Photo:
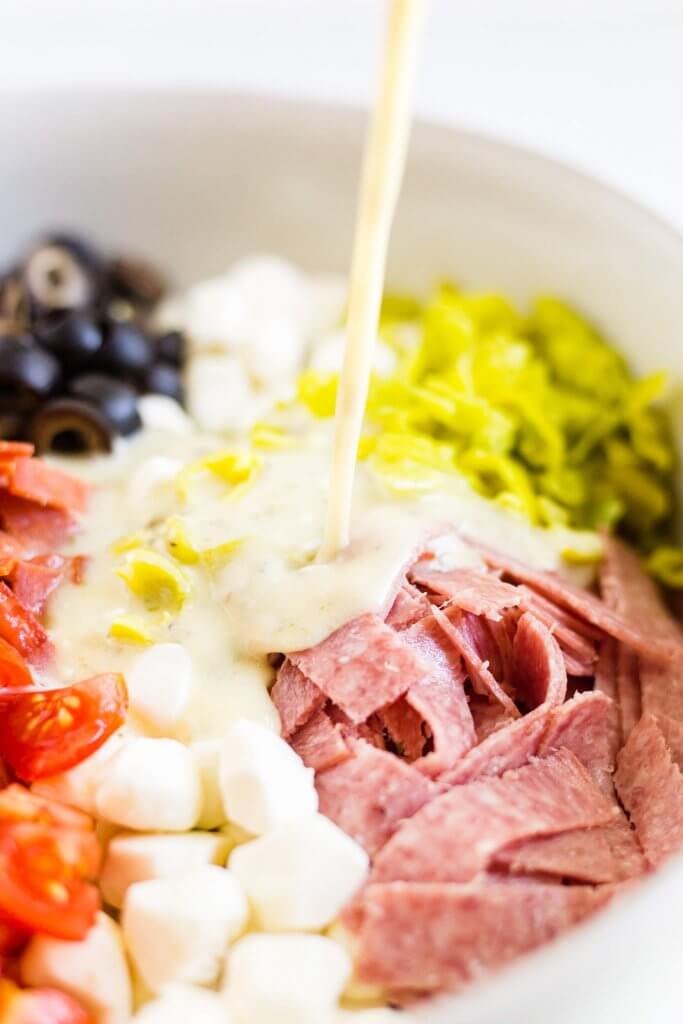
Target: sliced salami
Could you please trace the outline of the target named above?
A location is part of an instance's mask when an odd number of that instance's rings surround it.
[[[378,710],[392,703],[427,674],[428,670],[421,658],[402,638],[399,634],[374,614],[367,614],[359,617],[336,631],[315,647],[290,655],[290,660],[330,699],[355,723],[363,722]]]
[[[556,640],[542,622],[529,613],[524,613],[520,618],[513,645],[514,672],[514,682],[516,690],[530,709],[542,704],[550,707],[563,703],[567,689],[567,675],[561,651]]]
[[[613,610],[603,601],[588,591],[572,584],[553,573],[533,569],[513,558],[487,547],[477,544],[489,565],[502,571],[513,579],[524,584],[587,622],[619,640],[639,653],[657,660],[665,660],[675,656],[678,645],[677,641],[667,636],[657,635]]]
[[[636,834],[649,865],[655,869],[671,855],[683,847],[683,774],[674,762],[661,729],[652,715],[646,714],[637,723],[619,754],[615,782],[619,796],[635,828]]]
[[[406,580],[398,591],[386,619],[386,623],[397,631],[401,631],[408,628],[430,614],[431,606],[427,596]]]
[[[329,817],[372,855],[377,853],[393,833],[403,819],[410,818],[426,803],[439,793],[439,788],[415,768],[393,755],[360,740],[352,744],[353,757],[316,776],[321,812]]]
[[[282,736],[287,738],[299,729],[325,702],[325,694],[287,658],[280,667],[270,695],[280,716]]]
[[[449,609],[448,614],[434,606],[433,614],[438,625],[465,663],[470,681],[476,692],[489,695],[500,703],[511,717],[519,717],[520,713],[511,697],[507,694],[488,668],[488,660],[484,660],[477,649],[472,627],[477,620],[473,622],[457,609]]]
[[[553,750],[569,749],[586,768],[596,784],[610,797],[614,788],[612,780],[618,741],[616,710],[613,702],[603,693],[594,691],[575,695],[572,699],[553,710],[549,716],[548,725],[538,748],[538,755],[542,756]]]
[[[499,849],[523,839],[605,824],[615,817],[614,807],[596,787],[580,762],[569,751],[562,751],[495,778],[486,779],[454,788],[430,802],[399,828],[377,857],[372,876],[373,881],[468,881],[485,868]]]
[[[308,720],[290,739],[291,745],[307,766],[317,771],[322,771],[342,762],[352,756],[352,750],[344,735],[342,727],[338,724],[333,722],[324,710],[317,710]]]
[[[497,621],[501,620],[503,612],[520,604],[521,596],[517,588],[501,581],[494,573],[468,568],[459,568],[444,572],[433,571],[423,566],[415,568],[411,574],[413,581],[437,597],[462,610]]]
[[[462,785],[483,778],[499,776],[512,769],[520,768],[527,763],[537,750],[548,723],[549,709],[541,706],[523,717],[514,720],[493,732],[461,759],[451,770],[446,772],[440,777],[440,781],[447,786]]]
[[[442,989],[457,989],[503,966],[516,957],[548,941],[592,914],[609,901],[614,890],[610,887],[544,885],[536,882],[492,883],[481,885],[395,883],[369,886],[362,897],[362,911],[358,915],[358,975],[361,980],[384,987],[394,992],[408,991],[426,993]]]

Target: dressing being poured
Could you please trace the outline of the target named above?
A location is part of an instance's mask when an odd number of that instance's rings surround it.
[[[333,560],[349,543],[354,476],[376,340],[390,233],[404,171],[410,126],[410,112],[420,30],[425,11],[425,0],[393,0],[388,25],[383,71],[377,103],[368,131],[359,196],[351,272],[345,351],[337,399],[332,466],[323,544],[319,553],[319,561]]]

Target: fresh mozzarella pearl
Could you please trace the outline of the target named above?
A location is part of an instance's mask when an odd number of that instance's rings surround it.
[[[21,958],[20,969],[23,984],[36,987],[53,987],[64,990],[79,1000],[92,1015],[97,1024],[121,1024],[129,1020],[132,1004],[131,985],[120,930],[113,920],[100,912],[94,925],[82,941],[67,941],[43,935],[33,936]]]
[[[91,815],[95,815],[95,798],[104,774],[108,769],[109,762],[122,746],[125,740],[118,732],[111,737],[93,754],[73,768],[59,774],[41,779],[32,784],[31,788],[35,793],[79,809]]]
[[[224,1000],[215,992],[187,985],[176,984],[167,987],[159,998],[153,1000],[142,1007],[133,1018],[134,1024],[230,1024],[231,1020]]]
[[[125,827],[140,831],[186,831],[194,827],[200,814],[202,795],[199,774],[193,757],[188,749],[175,740],[138,737],[128,737],[107,764],[107,771],[102,777],[94,800],[97,816]]]
[[[306,819],[287,824],[233,850],[228,863],[243,885],[262,928],[269,931],[298,930],[318,930],[328,926],[362,884],[367,876],[369,861],[364,849],[323,815],[312,815]]]
[[[262,725],[245,719],[234,724],[226,735],[221,748],[219,766],[219,779],[224,808],[227,818],[253,834],[260,835],[282,824],[311,816],[316,812],[318,804],[313,771],[306,768],[299,757],[284,740]]]
[[[126,677],[131,709],[151,731],[158,735],[177,738],[185,738],[187,733],[186,717],[192,695],[194,676],[192,661],[187,651],[181,644],[174,643],[155,644],[137,658]]]
[[[228,955],[226,994],[228,1005],[238,1024],[323,1024],[331,1014],[351,972],[351,961],[340,947],[322,936],[291,934],[270,935],[250,934],[235,944]]]
[[[217,980],[228,944],[243,928],[248,918],[248,904],[240,883],[232,873],[215,865],[207,865],[189,872],[181,878],[154,879],[136,883],[127,890],[122,911],[122,927],[127,949],[145,984],[155,993],[174,981],[202,984],[211,984]]]
[[[191,358],[187,373],[188,407],[191,415],[202,430],[216,433],[241,430],[260,416],[261,410],[257,403],[247,374],[240,360],[235,355],[222,355],[202,354]]]
[[[220,827],[226,823],[226,818],[219,783],[219,761],[222,744],[220,740],[211,739],[197,741],[191,745],[190,749],[196,761],[200,775],[203,793],[203,799],[201,813],[197,824],[200,829],[212,829]]]
[[[194,869],[206,864],[224,865],[232,845],[229,838],[218,833],[206,832],[190,832],[185,834],[119,834],[110,842],[100,877],[100,887],[104,901],[115,908],[122,906],[127,889],[134,883],[155,878],[181,877]]]
[[[154,455],[142,461],[132,473],[128,481],[126,493],[127,504],[131,510],[146,508],[149,518],[162,514],[173,507],[176,499],[175,481],[183,465],[182,461],[165,455]]]
[[[186,436],[192,433],[194,428],[191,420],[175,400],[167,396],[150,394],[138,398],[138,409],[144,428],[151,431],[157,431],[180,436]]]

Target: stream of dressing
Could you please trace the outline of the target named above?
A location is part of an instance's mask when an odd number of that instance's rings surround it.
[[[337,397],[332,465],[323,543],[318,557],[321,562],[333,560],[348,546],[351,534],[351,512],[355,470],[378,326],[390,232],[404,171],[410,127],[411,103],[421,25],[425,15],[425,0],[392,0],[388,24],[380,89],[367,136],[359,196],[351,271],[345,350]]]

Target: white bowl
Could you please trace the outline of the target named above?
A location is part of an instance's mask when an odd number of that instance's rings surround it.
[[[348,263],[363,120],[359,112],[300,103],[211,94],[110,92],[21,95],[0,99],[3,150],[0,165],[0,264],[46,226],[78,227],[109,244],[140,250],[166,265],[182,283],[225,268],[234,258],[260,250],[278,252],[312,269],[344,270]],[[445,274],[478,286],[500,288],[523,301],[539,290],[556,292],[575,302],[603,326],[639,370],[667,367],[683,378],[683,238],[628,199],[571,170],[521,150],[455,130],[420,123],[415,129],[406,181],[393,240],[390,273],[391,283],[419,288]],[[420,1011],[424,1021],[481,1024],[667,1024],[680,1020],[683,991],[683,863],[676,862],[608,913],[462,997],[439,1000]]]

